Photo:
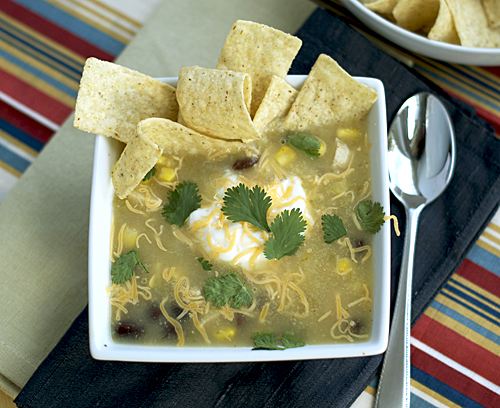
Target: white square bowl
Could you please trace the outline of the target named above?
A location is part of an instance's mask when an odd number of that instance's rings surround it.
[[[350,344],[307,345],[303,347],[283,350],[254,350],[250,347],[191,347],[132,345],[115,342],[112,338],[111,327],[111,307],[106,289],[111,284],[110,239],[114,190],[111,179],[110,173],[123,148],[123,144],[115,140],[101,135],[97,135],[95,145],[90,213],[89,238],[89,337],[91,354],[95,359],[144,362],[244,362],[338,358],[365,356],[383,353],[387,346],[390,318],[390,223],[386,222],[374,238],[374,268],[373,321],[371,338],[366,342]],[[358,81],[369,86],[378,92],[378,97],[369,114],[369,141],[371,145],[371,163],[373,194],[373,200],[380,202],[387,214],[390,209],[387,163],[387,128],[385,94],[382,82],[374,78],[355,77]],[[303,75],[292,75],[287,77],[287,81],[298,90],[308,76]],[[177,78],[160,78],[167,83],[176,87]]]

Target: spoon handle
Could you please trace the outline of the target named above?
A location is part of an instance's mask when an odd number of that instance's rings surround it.
[[[385,408],[400,407],[406,408],[410,406],[410,332],[411,314],[412,280],[415,247],[418,219],[421,207],[414,209],[407,209],[407,223],[404,248],[398,288],[394,312],[391,327],[388,346],[384,358],[375,401],[375,407]]]

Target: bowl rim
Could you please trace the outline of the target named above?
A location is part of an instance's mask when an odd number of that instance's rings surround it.
[[[110,167],[117,159],[124,144],[101,135],[96,135],[91,193],[89,228],[89,273],[88,277],[89,291],[89,344],[92,357],[99,360],[146,362],[179,362],[190,363],[282,361],[367,356],[383,353],[387,346],[390,318],[390,223],[386,222],[375,238],[378,246],[385,250],[376,249],[383,255],[374,259],[380,271],[380,282],[374,282],[375,286],[373,298],[378,300],[374,308],[374,321],[371,339],[364,343],[342,344],[308,345],[304,347],[276,351],[272,350],[252,351],[252,347],[185,347],[144,345],[130,345],[114,342],[111,337],[110,321],[111,309],[105,287],[110,281],[110,244],[112,205],[102,209],[102,203],[112,202],[114,191],[109,173]],[[369,122],[376,121],[373,125],[378,130],[376,135],[369,134],[371,144],[377,143],[377,153],[387,152],[387,125],[385,95],[383,83],[376,78],[354,77],[359,81],[377,90],[379,96],[370,114]],[[373,197],[386,208],[390,208],[387,164],[384,155],[379,162],[372,160]],[[288,75],[287,79],[293,86],[301,86],[307,75]],[[157,78],[174,86],[178,78]],[[375,180],[374,166],[376,162],[380,167],[376,173],[382,176]]]

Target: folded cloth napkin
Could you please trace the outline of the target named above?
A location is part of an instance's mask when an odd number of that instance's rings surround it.
[[[89,354],[87,309],[77,319],[60,342],[41,365],[14,401],[21,407],[65,406],[78,407],[136,406],[159,407],[173,406],[276,407],[349,407],[378,371],[383,356],[357,358],[283,362],[211,364],[174,364],[107,362],[94,360]],[[317,9],[297,34],[304,42],[291,70],[294,75],[307,73],[320,53],[327,53],[352,75],[381,78],[385,86],[389,120],[406,98],[419,91],[431,91],[442,96],[452,116],[456,131],[457,145],[457,163],[455,175],[447,191],[421,214],[413,286],[413,323],[419,317],[447,279],[458,267],[497,209],[500,196],[500,143],[487,123],[477,117],[471,107],[450,97],[378,49],[339,18],[323,10]],[[403,238],[392,235],[392,273],[393,299],[400,266]],[[397,216],[404,231],[404,209],[393,200],[390,212]]]

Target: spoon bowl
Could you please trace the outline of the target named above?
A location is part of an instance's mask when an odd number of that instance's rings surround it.
[[[419,215],[424,208],[442,194],[450,182],[455,168],[455,141],[453,124],[445,107],[438,97],[430,93],[418,93],[409,98],[401,107],[392,121],[388,134],[388,165],[390,189],[405,207],[407,220],[401,270],[394,312],[391,327],[388,346],[384,359],[375,402],[375,407],[409,407],[410,401],[410,335],[412,284],[413,265]]]

